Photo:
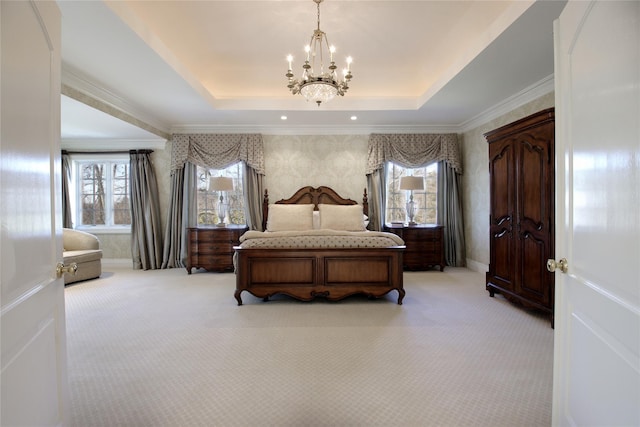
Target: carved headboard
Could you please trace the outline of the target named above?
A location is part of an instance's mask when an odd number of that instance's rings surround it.
[[[318,204],[354,205],[358,204],[355,200],[346,199],[337,194],[334,189],[324,186],[316,188],[309,186],[298,189],[291,198],[278,200],[275,204],[314,204],[314,210],[318,210]],[[268,215],[269,199],[267,190],[265,190],[263,202],[263,212],[262,229],[266,230]],[[364,215],[368,215],[368,200],[366,188],[363,193],[363,201],[362,205]]]

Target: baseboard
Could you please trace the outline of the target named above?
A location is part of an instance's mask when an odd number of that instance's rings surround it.
[[[131,259],[111,258],[104,258],[103,257],[102,262],[103,267],[107,266],[120,267],[120,268],[125,267],[131,267],[132,269],[132,261]]]
[[[471,270],[478,272],[484,273],[488,271],[488,265],[467,258],[466,261],[466,266]]]

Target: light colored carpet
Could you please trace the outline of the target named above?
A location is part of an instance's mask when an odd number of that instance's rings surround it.
[[[484,275],[461,268],[448,268],[443,272],[407,272],[404,276],[406,295],[403,306],[397,306],[395,290],[379,301],[355,296],[339,302],[299,302],[284,296],[265,302],[245,292],[241,308],[234,299],[235,275],[204,272],[187,275],[185,270],[137,271],[105,265],[102,278],[66,287],[68,357],[71,397],[70,426],[490,426],[547,426],[551,423],[553,332],[547,317],[515,307],[499,296],[490,298],[484,288]]]

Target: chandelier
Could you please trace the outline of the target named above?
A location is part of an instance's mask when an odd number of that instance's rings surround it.
[[[349,88],[348,84],[352,76],[350,69],[351,57],[347,57],[347,67],[343,72],[343,81],[339,80],[336,71],[337,67],[334,60],[335,47],[329,45],[326,34],[320,30],[320,3],[325,0],[313,0],[317,5],[317,29],[313,32],[310,43],[305,48],[306,57],[300,79],[295,79],[292,70],[293,55],[288,55],[287,59],[289,66],[286,76],[288,80],[287,86],[294,95],[300,93],[309,101],[316,102],[319,107],[322,102],[328,102],[337,95],[343,96]],[[325,68],[326,58],[329,65]]]

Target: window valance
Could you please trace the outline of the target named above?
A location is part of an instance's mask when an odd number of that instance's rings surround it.
[[[236,162],[243,161],[259,174],[265,175],[264,163],[263,140],[261,134],[173,134],[172,139],[172,147],[171,170],[182,169],[187,161],[199,166],[216,169],[223,169]]]
[[[368,143],[368,154],[366,174],[370,174],[383,167],[386,161],[392,161],[404,167],[413,168],[420,167],[436,161],[446,161],[458,174],[462,174],[462,160],[457,134],[371,134]]]

